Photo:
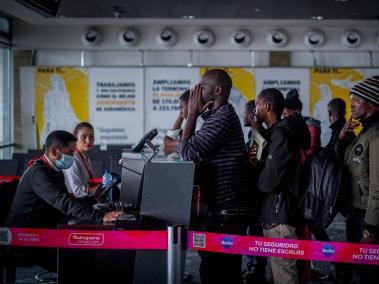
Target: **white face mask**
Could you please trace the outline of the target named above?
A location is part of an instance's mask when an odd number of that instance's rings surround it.
[[[74,161],[74,157],[70,155],[64,154],[63,153],[61,159],[55,161],[55,166],[59,169],[67,169],[69,168],[73,165]]]

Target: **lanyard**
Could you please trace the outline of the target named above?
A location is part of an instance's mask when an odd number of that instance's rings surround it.
[[[89,176],[89,183],[94,183],[94,179],[90,165],[87,160],[80,151],[80,150],[77,149],[76,152],[80,157],[84,164]]]
[[[48,168],[49,170],[53,170],[50,164],[46,158],[45,155],[46,154],[42,154],[41,158],[42,160]]]

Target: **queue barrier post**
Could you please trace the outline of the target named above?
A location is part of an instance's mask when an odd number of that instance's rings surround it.
[[[178,284],[182,283],[182,265],[181,261],[182,241],[182,233],[183,225],[170,225],[167,227],[168,233],[168,240],[167,263],[167,284]]]

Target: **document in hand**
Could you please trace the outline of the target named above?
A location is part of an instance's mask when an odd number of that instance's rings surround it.
[[[251,142],[251,146],[256,145],[257,145],[257,160],[260,161],[264,147],[266,146],[267,142],[263,137],[258,131],[253,129],[252,131]]]

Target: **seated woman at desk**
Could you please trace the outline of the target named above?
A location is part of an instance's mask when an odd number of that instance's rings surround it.
[[[94,145],[94,131],[93,127],[90,123],[86,122],[81,122],[75,126],[73,133],[77,139],[76,146],[76,150],[74,154],[74,162],[71,168],[63,171],[64,173],[66,186],[68,190],[74,197],[79,198],[93,195],[96,190],[96,186],[94,183],[91,163],[89,158],[88,153]]]

